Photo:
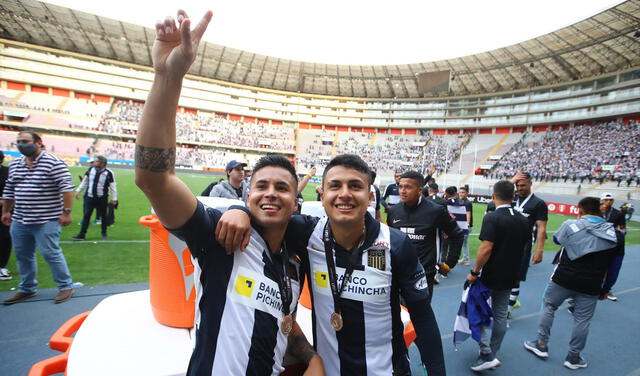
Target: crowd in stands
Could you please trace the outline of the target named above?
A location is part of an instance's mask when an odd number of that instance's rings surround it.
[[[176,119],[177,140],[185,142],[196,142],[255,148],[268,149],[280,151],[292,151],[295,147],[295,138],[294,131],[291,127],[258,122],[243,122],[204,114],[178,113]],[[126,101],[116,101],[111,113],[107,114],[100,128],[107,133],[124,134],[135,134],[142,113],[143,105],[139,103],[133,103]]]
[[[448,169],[453,161],[457,159],[470,137],[466,135],[455,136],[411,135],[394,135],[378,134],[376,142],[372,144],[370,134],[360,133],[343,133],[340,137],[335,149],[336,155],[346,153],[359,155],[371,166],[379,172],[388,172],[412,170],[420,171],[435,165],[439,173]],[[327,132],[311,141],[297,158],[297,163],[305,168],[313,166],[323,168],[331,157],[333,132]]]
[[[548,132],[541,142],[527,144],[527,136],[517,144],[488,172],[488,176],[498,179],[513,176],[516,171],[528,171],[536,180],[557,181],[562,180],[575,182],[594,181],[603,182],[607,180],[617,181],[619,186],[622,183],[640,185],[640,123],[631,120],[628,124],[610,122],[591,125],[582,125]]]

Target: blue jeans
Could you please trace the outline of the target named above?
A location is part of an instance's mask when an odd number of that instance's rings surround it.
[[[39,224],[27,225],[14,221],[11,225],[10,231],[20,276],[19,291],[24,292],[36,292],[38,284],[36,279],[37,267],[37,263],[35,253],[35,247],[39,249],[43,257],[50,267],[54,281],[57,282],[59,290],[67,290],[72,288],[72,279],[65,259],[62,250],[59,246],[59,242],[61,227],[57,221],[50,221],[43,224]]]

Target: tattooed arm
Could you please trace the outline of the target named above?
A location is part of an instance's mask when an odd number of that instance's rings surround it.
[[[292,330],[288,337],[288,341],[287,352],[308,366],[304,374],[306,376],[317,376],[325,375],[324,366],[322,360],[309,343],[297,322],[294,322]]]
[[[152,56],[155,73],[154,80],[145,105],[137,133],[135,155],[135,174],[136,184],[146,195],[163,225],[170,228],[180,228],[193,214],[198,203],[190,190],[175,174],[176,142],[175,116],[184,76],[194,61],[199,42],[212,16],[211,11],[207,12],[195,28],[190,30],[191,22],[184,11],[179,11],[177,21],[170,17],[156,24],[157,35],[152,50]]]

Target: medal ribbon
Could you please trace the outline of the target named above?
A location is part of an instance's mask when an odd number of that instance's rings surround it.
[[[283,241],[280,256],[282,260],[282,267],[283,271],[282,276],[276,269],[273,260],[269,251],[266,252],[271,262],[270,265],[271,270],[275,277],[279,290],[283,307],[282,308],[284,316],[289,315],[290,311],[290,305],[292,301],[292,289],[291,280],[288,274],[288,266],[289,258],[285,243]]]
[[[350,256],[348,264],[344,274],[342,284],[338,288],[338,280],[333,255],[334,241],[328,221],[324,227],[323,240],[325,251],[325,255],[329,280],[334,304],[334,312],[340,314],[341,314],[341,308],[339,299],[345,287],[350,279],[358,260],[360,253],[360,248],[363,244],[365,239],[357,246],[350,250]]]

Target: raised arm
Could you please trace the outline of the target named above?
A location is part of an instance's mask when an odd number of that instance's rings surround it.
[[[195,58],[198,45],[212,17],[211,10],[207,12],[193,30],[190,30],[191,22],[185,12],[181,10],[178,13],[178,26],[172,17],[168,17],[162,22],[156,24],[156,38],[152,50],[152,56],[155,75],[143,112],[136,139],[135,162],[136,185],[145,193],[162,223],[169,228],[179,228],[194,214],[197,202],[190,190],[175,174],[176,140],[175,117],[183,79]]]

